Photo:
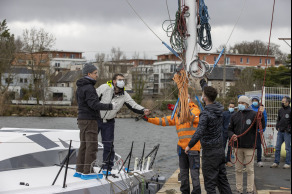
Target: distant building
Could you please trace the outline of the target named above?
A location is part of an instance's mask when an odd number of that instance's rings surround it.
[[[220,67],[216,67],[213,71],[208,77],[208,86],[211,86],[217,89],[219,94],[219,95],[223,93],[224,80],[223,75],[224,68]],[[227,67],[226,70],[226,89],[227,89],[232,86],[234,86],[236,81],[237,81],[238,77],[240,74],[241,70],[237,68],[231,67]]]
[[[50,65],[52,72],[57,72],[69,70],[75,70],[82,69],[83,65],[86,63],[86,59],[83,58],[82,53],[83,52],[65,51],[59,51],[55,50],[57,51],[47,51],[50,59]]]
[[[19,68],[11,68],[11,70],[9,71],[7,70],[2,74],[1,81],[2,86],[18,86],[21,88],[28,88],[29,86],[33,87],[34,83],[33,71],[30,69],[21,67]],[[40,79],[43,79],[45,75],[45,71],[39,71],[36,73],[40,74]]]
[[[144,89],[143,93],[146,95],[152,95],[153,93],[154,87],[154,83],[153,66],[151,65],[140,65],[136,67],[133,67],[132,70],[132,81],[133,91],[137,87],[143,83],[144,83]]]

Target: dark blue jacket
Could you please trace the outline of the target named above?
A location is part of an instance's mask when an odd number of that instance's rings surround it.
[[[267,114],[266,109],[263,113],[264,118],[265,122],[265,124],[267,127]],[[258,112],[259,107],[255,107],[254,105],[251,105],[251,109],[252,107],[253,111]],[[266,129],[266,127],[263,129],[264,133]],[[258,130],[259,132],[259,129]]]
[[[220,103],[216,102],[212,103],[214,104],[207,105],[200,115],[200,118],[196,133],[193,136],[190,142],[189,143],[189,147],[191,148],[199,141],[200,141],[203,149],[207,149],[222,148],[222,132],[223,112],[224,108]],[[201,84],[202,88],[206,87],[206,82],[202,79]]]
[[[111,110],[113,109],[112,104],[104,104],[100,103],[96,90],[94,86],[96,82],[97,81],[84,77],[79,80],[78,80],[76,84],[77,86],[76,96],[78,105],[78,119],[81,120],[95,120],[99,118],[100,118],[100,110]]]
[[[287,132],[291,134],[291,108],[289,105],[288,107],[282,108],[279,110],[278,115],[276,126],[276,129],[279,130],[281,131],[279,132]]]
[[[231,113],[230,111],[224,111],[223,114],[223,135],[225,135],[225,137],[228,137],[228,129],[231,118],[231,116],[236,112]]]

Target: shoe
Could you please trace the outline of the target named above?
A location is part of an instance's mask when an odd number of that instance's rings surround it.
[[[75,175],[74,173],[73,177],[80,178],[82,174],[78,172],[75,172]]]
[[[243,192],[237,191],[236,194],[243,194]]]
[[[264,163],[260,161],[260,162],[257,163],[258,167],[263,167],[264,165]]]
[[[181,177],[179,172],[178,177],[178,182],[181,183]]]
[[[231,162],[227,162],[226,165],[228,167],[233,167],[233,164]]]
[[[283,166],[283,169],[290,169],[290,165],[286,164]]]
[[[278,168],[279,165],[277,163],[273,163],[270,167],[271,168]]]
[[[86,180],[98,179],[98,174],[94,173],[90,174],[83,174],[81,175],[81,179]]]

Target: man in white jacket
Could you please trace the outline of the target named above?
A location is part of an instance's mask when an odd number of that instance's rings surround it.
[[[102,85],[96,89],[97,93],[100,98],[100,103],[107,103],[105,102],[111,103],[115,102],[116,106],[115,110],[104,111],[100,111],[101,115],[101,119],[98,120],[98,124],[99,132],[101,132],[102,142],[104,146],[103,160],[105,163],[110,153],[112,142],[114,142],[114,138],[115,118],[118,112],[121,108],[125,105],[131,110],[136,113],[143,115],[144,113],[147,117],[150,113],[150,110],[146,109],[135,102],[128,93],[124,90],[125,84],[125,77],[121,74],[115,74],[112,80],[106,83]],[[102,168],[111,170],[113,164],[115,153],[113,148],[110,159],[109,165],[106,165]]]

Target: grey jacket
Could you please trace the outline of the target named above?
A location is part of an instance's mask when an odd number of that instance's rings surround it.
[[[117,105],[117,109],[116,107],[115,110],[104,111],[100,111],[101,117],[101,119],[105,120],[109,120],[115,118],[117,114],[123,106],[124,105],[126,105],[129,109],[138,114],[144,114],[144,110],[145,108],[137,104],[132,98],[126,91],[121,91],[117,96],[114,92],[114,86],[110,84],[112,83],[110,82],[106,83],[108,84],[104,84],[97,88],[96,91],[97,93],[100,98],[100,102],[106,104],[110,103],[114,103]]]

